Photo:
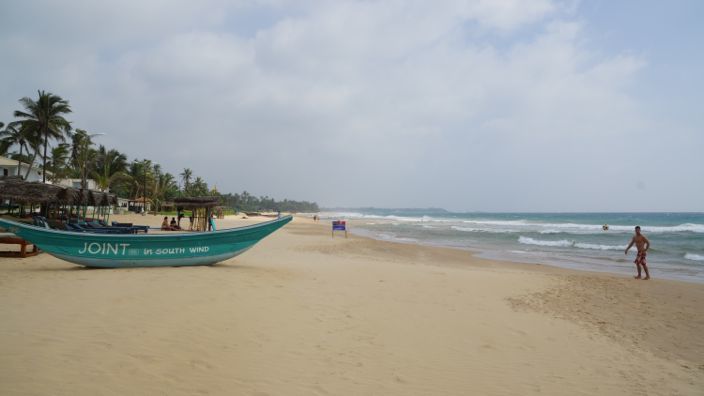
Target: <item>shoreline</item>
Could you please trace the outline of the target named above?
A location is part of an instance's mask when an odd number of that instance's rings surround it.
[[[486,260],[457,249],[408,245],[356,236],[331,238],[328,224],[314,224],[310,219],[299,217],[240,257],[207,267],[108,269],[83,269],[44,254],[26,259],[0,259],[0,315],[7,319],[0,324],[0,381],[8,393],[57,394],[188,394],[199,393],[222,394],[452,394],[697,394],[704,385],[704,342],[699,336],[704,329],[700,308],[704,305],[704,286],[655,278],[647,282],[550,266]],[[250,224],[258,219],[225,218],[222,227]],[[153,219],[140,216],[133,221],[143,224]]]
[[[598,274],[606,274],[624,277],[631,276],[630,273],[616,269],[601,268],[594,264],[586,264],[580,263],[576,260],[570,260],[558,258],[552,258],[545,256],[532,259],[506,254],[499,246],[489,247],[468,247],[456,246],[451,244],[435,243],[414,238],[407,238],[403,237],[386,239],[374,235],[374,231],[364,227],[361,219],[351,219],[347,221],[355,227],[349,232],[357,236],[385,242],[431,247],[435,247],[459,250],[469,252],[478,258],[529,265],[544,265],[562,269]],[[658,279],[704,285],[704,278],[684,275],[669,275],[665,273],[659,276],[652,274],[652,268],[658,269],[657,265],[651,268],[651,275]],[[635,275],[635,267],[632,262],[633,258],[632,254],[622,260],[633,269],[633,275]],[[390,220],[387,224],[393,224]],[[530,252],[541,254],[541,252]]]
[[[418,241],[414,242],[408,241],[386,240],[382,238],[374,238],[373,236],[365,235],[350,231],[349,234],[359,238],[364,238],[376,241],[404,245],[410,245],[422,247],[446,249],[462,251],[467,252],[478,259],[530,266],[545,266],[553,268],[557,270],[573,271],[579,273],[585,273],[594,275],[615,276],[621,278],[631,278],[633,277],[622,272],[610,271],[606,270],[602,271],[593,268],[585,267],[579,268],[577,264],[573,267],[562,266],[556,263],[541,261],[523,261],[500,257],[489,257],[497,251],[489,250],[483,250],[475,248],[466,248],[455,246],[429,243],[425,243]],[[691,279],[664,277],[657,277],[653,275],[651,269],[651,279],[657,279],[662,281],[679,282],[689,284],[704,285],[704,280],[700,281]],[[635,276],[635,265],[633,274]]]

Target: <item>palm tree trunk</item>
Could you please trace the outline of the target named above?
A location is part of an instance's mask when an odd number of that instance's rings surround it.
[[[18,160],[18,169],[17,176],[21,176],[21,159],[23,150],[23,146],[24,145],[20,144],[20,150]]]
[[[25,175],[24,180],[27,180],[30,173],[33,167],[33,165],[36,159],[37,154],[38,156],[38,151],[35,151],[30,164],[29,165],[28,169]]]
[[[45,131],[44,138],[45,136],[44,145],[43,161],[42,178],[42,182],[45,183],[46,181],[46,162],[47,156],[48,136],[48,131]]]

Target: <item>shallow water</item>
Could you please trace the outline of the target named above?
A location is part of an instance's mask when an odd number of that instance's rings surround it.
[[[635,247],[626,256],[623,252],[630,241],[636,225],[641,225],[643,234],[652,242],[647,257],[652,276],[704,283],[704,213],[455,213],[438,210],[416,210],[368,209],[359,211],[322,213],[320,218],[356,220],[352,232],[378,239],[479,250],[482,257],[532,263],[545,263],[570,268],[621,273],[634,273]],[[608,225],[608,231],[603,230],[603,225]]]

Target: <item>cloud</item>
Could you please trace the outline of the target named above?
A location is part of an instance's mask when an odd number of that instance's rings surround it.
[[[76,126],[107,133],[103,140],[135,157],[149,157],[175,173],[188,166],[224,191],[246,190],[281,197],[313,199],[328,205],[445,206],[456,209],[523,210],[603,209],[584,197],[595,188],[609,188],[624,196],[630,192],[615,173],[629,168],[615,142],[628,141],[655,128],[629,91],[647,61],[631,55],[602,53],[589,47],[581,22],[568,4],[549,1],[477,1],[430,3],[421,1],[280,3],[272,2],[150,4],[147,9],[130,2],[113,7],[92,3],[45,4],[51,12],[38,20],[60,32],[51,36],[14,24],[0,41],[4,57],[0,82],[11,88],[0,96],[0,110],[9,115],[19,97],[29,95],[37,88],[48,89],[72,100]]]

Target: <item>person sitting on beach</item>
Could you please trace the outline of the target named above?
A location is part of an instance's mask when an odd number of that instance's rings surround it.
[[[168,217],[164,217],[161,227],[161,230],[166,231],[171,231],[171,229],[170,225],[168,221]]]
[[[177,224],[177,222],[175,218],[173,216],[170,223],[170,226],[171,230],[180,230],[180,228]]]
[[[646,280],[650,279],[648,268],[646,262],[646,253],[650,246],[650,242],[645,236],[641,234],[641,227],[636,225],[635,230],[635,235],[626,249],[625,254],[627,255],[629,249],[635,244],[637,249],[637,254],[636,258],[634,262],[637,268],[637,276],[633,277],[636,279],[642,279]],[[644,270],[646,275],[645,278],[641,278],[641,265]]]

